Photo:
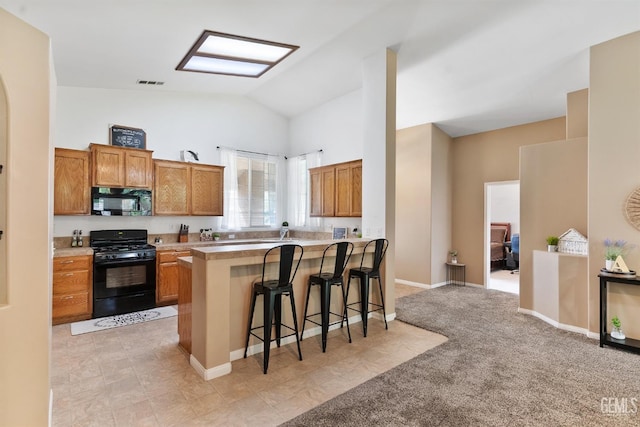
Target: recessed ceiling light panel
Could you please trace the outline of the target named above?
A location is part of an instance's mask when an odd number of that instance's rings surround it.
[[[180,63],[176,69],[178,70],[251,77],[259,77],[300,47],[296,46],[221,33],[206,30],[203,33]]]

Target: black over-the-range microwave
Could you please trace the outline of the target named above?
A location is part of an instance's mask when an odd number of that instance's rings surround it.
[[[114,216],[148,216],[152,215],[152,194],[150,190],[138,189],[116,188],[92,187],[92,208],[91,215]]]

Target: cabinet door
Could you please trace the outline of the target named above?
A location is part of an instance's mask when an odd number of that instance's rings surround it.
[[[350,164],[341,164],[336,166],[335,171],[335,215],[345,217],[350,216],[351,210],[351,185]]]
[[[179,279],[177,257],[190,256],[190,251],[162,251],[157,253],[157,272],[156,295],[156,300],[157,304],[172,304],[177,302],[178,297]]]
[[[152,152],[142,150],[126,149],[125,156],[125,181],[124,186],[127,188],[144,188],[151,189],[153,185],[153,173]]]
[[[318,217],[322,216],[322,176],[321,169],[314,168],[309,170],[310,194],[310,217]]]
[[[92,186],[97,187],[124,187],[125,179],[125,156],[122,148],[95,144],[91,144],[92,162]]]
[[[188,164],[180,162],[164,161],[154,161],[154,192],[153,196],[154,210],[154,215],[189,215],[189,207],[191,198],[190,183],[190,168]]]
[[[56,324],[92,318],[92,300],[93,296],[92,287],[92,256],[70,256],[68,257],[54,257],[53,262],[52,299],[52,323]]]
[[[90,153],[86,151],[57,148],[55,149],[54,184],[54,215],[88,215],[90,212],[90,192],[89,173]]]
[[[191,214],[196,215],[223,216],[223,174],[224,168],[219,166],[203,165],[191,165]]]
[[[179,274],[178,307],[178,323],[179,343],[187,352],[189,354],[191,353],[192,317],[192,269],[180,265],[178,266]]]
[[[350,216],[355,217],[362,217],[362,161],[352,162],[350,169]]]
[[[322,169],[322,216],[327,217],[333,217],[335,214],[335,167],[326,167]]]

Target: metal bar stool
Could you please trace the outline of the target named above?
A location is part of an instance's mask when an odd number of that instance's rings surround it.
[[[253,336],[264,342],[264,354],[263,373],[267,374],[270,350],[270,343],[275,340],[279,348],[282,338],[295,335],[299,359],[302,360],[298,331],[298,327],[293,288],[293,281],[298,269],[303,253],[303,249],[301,245],[287,244],[268,249],[264,257],[261,279],[253,283],[251,306],[249,317],[244,358],[246,358],[248,349],[250,336]],[[289,296],[293,318],[294,327],[282,324],[281,296]],[[252,328],[253,319],[257,295],[263,295],[263,325]],[[268,259],[272,258],[279,256],[278,279],[267,279],[266,275]],[[281,331],[282,326],[293,332],[282,336]],[[263,329],[263,337],[253,331]],[[271,338],[272,329],[275,325],[275,339]]]
[[[353,268],[349,270],[349,278],[347,286],[346,301],[348,298],[352,276],[360,280],[360,301],[354,302],[349,304],[345,304],[345,317],[348,317],[347,310],[359,311],[362,318],[363,331],[365,338],[367,335],[367,326],[368,314],[377,311],[382,311],[385,324],[385,329],[388,329],[383,292],[380,274],[380,266],[385,255],[389,243],[387,239],[382,238],[369,241],[364,248],[361,261],[359,268]],[[381,305],[369,300],[369,291],[370,279],[377,279],[379,285]],[[372,267],[364,267],[363,265],[367,254],[371,252],[373,246],[373,263]],[[352,305],[359,305],[359,308],[353,308]],[[369,309],[370,305],[376,308]]]
[[[341,314],[330,311],[331,290],[333,286],[340,286],[342,293],[343,308],[346,303],[346,298],[343,274],[354,248],[353,243],[344,241],[334,243],[329,245],[325,248],[321,262],[319,273],[310,275],[309,277],[303,324],[301,335],[302,341],[306,323],[308,321],[322,327],[322,351],[326,352],[327,337],[329,327],[338,323],[342,324],[345,319],[343,310]],[[308,314],[308,306],[312,287],[316,285],[320,288],[320,313]],[[332,272],[323,272],[324,263],[328,253],[330,257],[335,249],[335,263]],[[330,323],[330,315],[339,316],[340,319]],[[348,319],[346,319],[349,342],[351,343],[351,338]],[[314,320],[315,316],[321,316],[320,322]]]

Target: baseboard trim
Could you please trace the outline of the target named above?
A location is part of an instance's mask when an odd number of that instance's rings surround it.
[[[431,289],[443,286],[447,284],[446,282],[441,282],[434,284],[426,284],[418,282],[414,282],[400,279],[396,279],[395,282],[399,284],[415,287],[425,289]]]
[[[230,362],[211,368],[204,368],[196,358],[191,353],[190,358],[190,364],[202,378],[206,381],[229,374],[231,371],[231,364]]]
[[[519,306],[518,311],[520,313],[530,315],[539,319],[559,329],[580,334],[587,336],[589,338],[595,339],[599,339],[599,334],[593,333],[588,330],[588,329],[566,324],[561,323],[542,314],[532,310],[521,308]]]

